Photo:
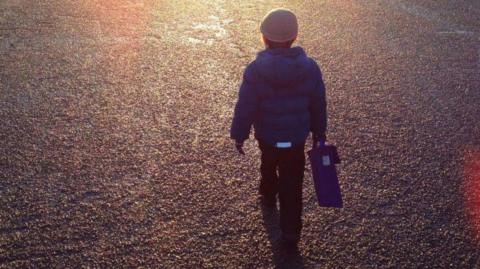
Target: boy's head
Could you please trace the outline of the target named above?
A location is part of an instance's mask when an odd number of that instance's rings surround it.
[[[289,48],[297,37],[298,33],[298,24],[297,19],[294,13],[287,9],[279,8],[271,11],[265,16],[261,24],[260,30],[263,36],[263,40],[267,47],[272,48],[285,47]]]

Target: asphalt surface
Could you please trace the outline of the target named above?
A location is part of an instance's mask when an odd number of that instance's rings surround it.
[[[318,1],[147,1],[65,1],[38,1],[2,0],[0,10],[0,268],[133,267],[168,268],[480,268],[479,240],[480,216],[480,4],[479,0],[448,1],[366,0]],[[320,63],[328,90],[329,140],[338,146],[343,162],[339,169],[346,208],[338,210],[317,207],[308,166],[304,186],[304,225],[300,256],[287,259],[275,247],[278,236],[277,213],[261,210],[257,198],[259,155],[255,141],[246,142],[246,157],[236,154],[228,132],[243,68],[262,47],[258,30],[259,21],[267,11],[281,5],[296,11],[301,24],[299,43]]]

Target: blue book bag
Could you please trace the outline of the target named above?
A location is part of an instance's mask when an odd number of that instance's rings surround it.
[[[310,160],[312,173],[318,204],[323,207],[332,207],[339,208],[343,207],[343,202],[338,177],[335,165],[340,163],[340,159],[335,145],[325,145],[324,146],[316,147],[307,152]]]

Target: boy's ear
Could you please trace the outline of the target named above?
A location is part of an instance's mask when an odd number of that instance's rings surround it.
[[[268,41],[264,35],[262,35],[262,41],[266,48],[267,47],[268,49]]]
[[[297,39],[297,37],[291,41],[289,45],[289,47],[292,47],[293,43],[295,43]]]

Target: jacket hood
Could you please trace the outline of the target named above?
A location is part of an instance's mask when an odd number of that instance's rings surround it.
[[[284,48],[266,49],[257,54],[256,64],[257,70],[259,75],[264,78],[270,83],[274,85],[287,85],[295,83],[303,79],[307,76],[309,68],[309,59],[301,47],[295,47],[291,48]]]

